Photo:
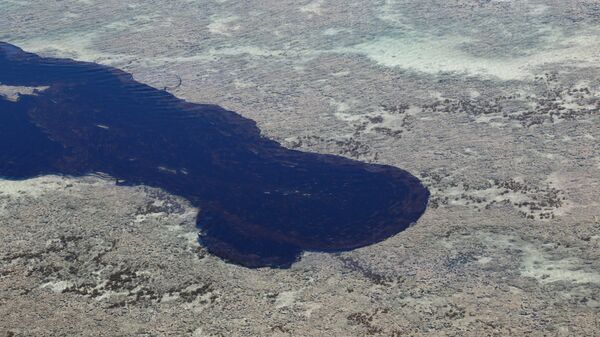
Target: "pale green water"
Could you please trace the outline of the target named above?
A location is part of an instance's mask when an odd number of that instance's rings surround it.
[[[59,6],[30,1],[2,0],[0,6],[10,19],[0,22],[1,38],[38,52],[46,50],[85,60],[106,59],[110,62],[126,62],[134,59],[156,65],[169,62],[204,61],[225,58],[275,58],[294,63],[300,63],[327,53],[366,56],[378,64],[429,73],[452,72],[494,76],[504,80],[527,77],[538,67],[553,63],[587,66],[598,62],[600,26],[597,9],[593,2],[573,4],[555,1],[421,1],[327,2],[248,4],[233,2],[209,2],[179,1],[140,3],[65,1]]]

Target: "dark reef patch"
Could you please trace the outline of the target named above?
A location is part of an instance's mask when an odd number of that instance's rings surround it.
[[[429,192],[413,175],[394,167],[368,164],[336,156],[302,152],[284,148],[278,143],[261,136],[254,122],[214,105],[194,104],[179,99],[168,93],[134,81],[131,75],[114,68],[72,60],[38,57],[9,44],[0,43],[0,84],[12,86],[46,86],[50,88],[33,95],[23,95],[15,102],[0,98],[0,176],[11,179],[23,179],[45,174],[83,175],[95,172],[107,173],[127,185],[149,185],[186,198],[201,209],[197,223],[203,234],[199,240],[212,253],[234,263],[250,267],[289,267],[303,251],[336,251],[352,249],[381,241],[405,229],[422,215],[427,205]]]

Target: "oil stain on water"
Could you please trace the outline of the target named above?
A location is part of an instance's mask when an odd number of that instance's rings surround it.
[[[64,59],[45,58],[26,52],[10,44],[0,43],[0,83],[5,86],[48,86],[45,90],[11,100],[0,97],[0,176],[9,179],[23,179],[47,174],[84,175],[96,172],[106,173],[128,185],[149,185],[183,197],[200,209],[197,224],[201,231],[200,242],[212,253],[230,262],[249,267],[289,267],[305,251],[331,252],[348,250],[379,242],[405,229],[419,218],[426,209],[429,193],[419,180],[407,172],[392,166],[368,164],[338,156],[318,154],[286,149],[276,142],[263,137],[253,121],[215,105],[189,103],[168,93],[134,81],[130,74],[107,66]]]

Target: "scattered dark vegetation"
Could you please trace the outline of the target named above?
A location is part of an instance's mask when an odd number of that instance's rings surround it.
[[[437,113],[454,114],[460,113],[475,117],[482,115],[493,115],[504,121],[515,121],[525,127],[530,127],[543,124],[550,124],[560,120],[575,120],[590,115],[600,113],[600,99],[592,93],[589,87],[578,87],[561,84],[555,73],[548,73],[534,78],[536,91],[529,94],[522,94],[500,95],[490,98],[479,97],[475,98],[448,98],[439,100],[421,107],[426,111]],[[571,100],[579,104],[579,108],[567,105]]]
[[[377,153],[373,153],[371,148],[364,143],[352,137],[343,140],[337,139],[328,139],[323,137],[310,135],[312,136],[303,136],[288,144],[289,148],[296,149],[306,147],[313,148],[319,146],[331,147],[334,148],[336,153],[342,155],[352,158],[358,159],[367,157],[372,157],[377,158]]]
[[[478,209],[490,209],[493,205],[503,203],[512,205],[517,208],[522,217],[530,219],[554,219],[554,210],[563,206],[563,202],[566,198],[564,192],[548,184],[544,186],[540,186],[532,183],[524,182],[520,182],[513,179],[495,179],[475,186],[467,183],[456,183],[449,174],[442,173],[423,171],[420,175],[422,179],[439,191],[431,195],[428,207],[434,209],[442,206],[447,205],[451,202],[459,202],[464,205],[474,207]],[[500,190],[499,196],[506,196],[505,199],[498,201],[490,199],[472,192],[488,190],[489,189],[495,189]],[[456,187],[462,188],[465,191],[459,195],[444,195],[445,190]],[[513,193],[524,196],[529,200],[521,201],[512,201],[508,194]]]
[[[347,320],[348,320],[350,324],[355,324],[363,326],[366,330],[366,335],[372,335],[379,334],[383,332],[383,328],[376,326],[373,322],[374,318],[380,313],[388,313],[390,309],[386,308],[378,308],[372,313],[361,312],[353,313],[347,316]]]
[[[404,280],[402,276],[397,276],[393,277],[391,276],[378,273],[361,264],[357,261],[351,258],[347,257],[340,257],[339,259],[341,260],[346,268],[350,269],[359,273],[371,282],[376,285],[383,286],[390,286],[396,283],[400,283]],[[353,288],[351,291],[349,288],[349,292],[353,292]]]

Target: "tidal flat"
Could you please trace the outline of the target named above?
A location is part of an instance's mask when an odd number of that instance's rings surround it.
[[[600,188],[600,72],[599,13],[597,1],[335,1],[279,1],[245,2],[223,1],[69,1],[1,1],[0,39],[42,56],[88,61],[123,69],[138,81],[193,103],[210,102],[255,121],[262,134],[290,149],[344,156],[355,160],[398,167],[414,174],[431,192],[429,207],[415,225],[374,245],[339,253],[307,252],[288,269],[249,269],[224,262],[196,243],[196,208],[177,196],[144,186],[118,186],[110,178],[45,176],[21,181],[0,181],[0,331],[19,336],[48,335],[339,336],[595,336],[599,330]]]

